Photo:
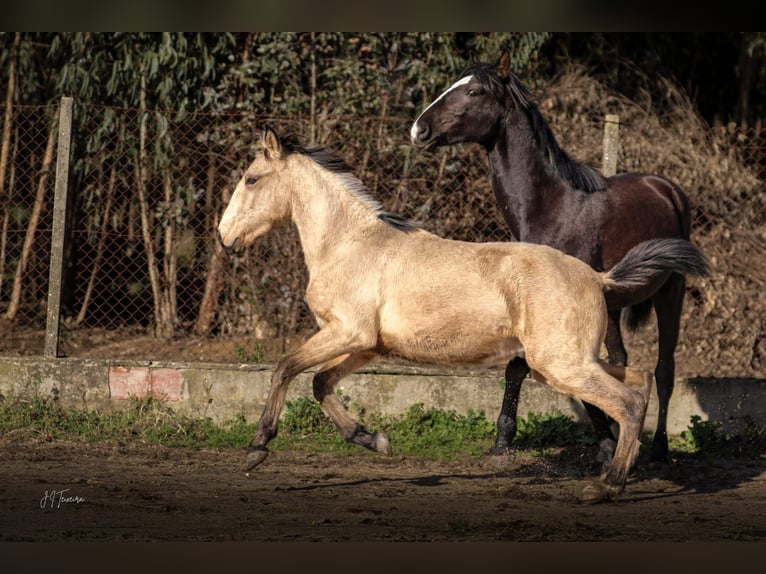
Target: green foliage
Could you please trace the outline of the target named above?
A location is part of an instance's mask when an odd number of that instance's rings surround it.
[[[766,425],[760,424],[751,417],[744,417],[743,422],[743,432],[739,434],[724,432],[721,422],[702,419],[699,415],[693,415],[690,420],[690,424],[687,430],[681,432],[679,439],[679,447],[702,456],[710,455],[727,456],[761,457],[766,451]]]
[[[292,435],[303,438],[309,437],[325,439],[332,438],[336,432],[334,424],[321,409],[318,401],[309,397],[300,397],[293,401],[286,401],[284,414],[280,423],[280,433]]]
[[[562,413],[549,413],[541,415],[529,413],[528,418],[519,417],[517,435],[515,441],[517,448],[521,449],[541,451],[550,447],[561,447],[579,444],[595,444],[596,441],[590,425],[578,422]]]
[[[703,421],[699,415],[693,415],[690,421],[690,425],[686,431],[682,431],[681,438],[694,450],[699,451],[703,450],[707,451],[718,448],[726,443],[730,439],[727,435],[721,431],[721,423],[714,421]]]
[[[495,432],[495,425],[487,420],[483,411],[478,413],[470,411],[465,415],[461,415],[452,410],[446,411],[434,408],[425,409],[423,403],[416,403],[403,415],[382,421],[374,426],[387,433],[389,439],[399,453],[422,456],[430,458],[448,457],[464,454],[478,456],[486,452]]]
[[[237,346],[236,349],[236,358],[238,363],[260,363],[264,361],[266,352],[262,344],[258,341],[253,341],[251,351],[248,355],[243,347]]]
[[[89,442],[140,441],[172,447],[203,448],[243,448],[253,437],[256,425],[239,416],[219,424],[208,418],[177,415],[165,402],[154,399],[129,399],[121,409],[108,412],[61,407],[57,393],[39,394],[39,381],[33,385],[34,394],[29,398],[0,396],[0,434],[18,432],[41,437],[47,440],[64,440]],[[448,460],[465,456],[480,457],[485,455],[494,440],[495,425],[487,420],[484,413],[469,411],[466,415],[434,408],[425,409],[422,403],[413,404],[407,412],[397,416],[368,415],[339,393],[342,405],[358,410],[354,414],[371,431],[386,432],[396,455]],[[274,450],[317,450],[341,454],[358,454],[368,452],[343,440],[316,400],[310,397],[301,397],[286,403],[277,438],[269,445]],[[720,423],[702,420],[695,414],[688,429],[671,441],[671,447],[692,452],[701,456],[755,457],[762,456],[766,447],[766,427],[751,418],[745,419],[744,431],[738,435],[722,432]],[[558,413],[520,417],[515,448],[543,455],[550,449],[596,443],[589,426]]]
[[[91,442],[140,440],[155,444],[176,447],[240,447],[250,441],[256,425],[246,423],[244,417],[239,417],[218,425],[208,417],[184,417],[178,415],[164,403],[155,399],[130,399],[123,409],[105,413],[94,410],[86,410],[62,407],[54,394],[46,397],[36,395],[29,399],[0,397],[0,434],[16,431],[37,435],[49,440],[69,440]]]

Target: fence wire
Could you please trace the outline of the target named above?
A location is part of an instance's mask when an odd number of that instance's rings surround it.
[[[151,333],[159,341],[188,337],[225,337],[250,333],[254,339],[282,339],[314,331],[315,323],[303,299],[307,278],[297,234],[289,225],[260,239],[255,246],[239,254],[223,253],[215,237],[218,219],[265,125],[296,133],[304,142],[328,145],[338,150],[387,210],[409,217],[440,236],[473,241],[512,241],[498,210],[489,181],[486,154],[477,146],[454,146],[430,155],[413,149],[408,142],[409,121],[401,118],[332,117],[321,120],[302,116],[280,117],[188,113],[184,115],[76,104],[70,173],[69,231],[65,247],[62,342],[75,331],[86,329],[135,330]],[[713,256],[718,281],[689,283],[678,353],[679,374],[690,376],[766,377],[766,340],[762,296],[766,273],[762,259],[766,243],[764,191],[766,176],[766,134],[728,129],[717,136],[716,145],[729,147],[737,164],[752,172],[756,187],[741,197],[730,197],[711,187],[696,186],[690,194],[694,206],[693,241]],[[3,147],[0,174],[0,310],[5,328],[45,329],[55,162],[55,137],[58,127],[57,107],[14,107]],[[619,170],[655,171],[642,163],[638,129],[622,126]],[[651,368],[656,358],[656,328],[627,337],[631,358]],[[593,125],[594,138],[600,141],[602,125]],[[600,160],[601,150],[591,145],[593,157]]]

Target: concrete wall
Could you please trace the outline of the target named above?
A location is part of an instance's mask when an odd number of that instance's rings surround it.
[[[219,423],[243,414],[247,421],[257,421],[268,393],[272,365],[255,365],[118,361],[101,361],[66,358],[18,357],[0,357],[0,393],[6,396],[57,396],[62,405],[104,411],[124,407],[130,397],[153,397],[164,400],[179,414],[209,417]],[[501,369],[447,370],[424,367],[389,365],[379,365],[365,368],[341,381],[339,388],[349,399],[367,411],[386,415],[404,413],[415,403],[461,413],[484,411],[488,420],[496,419],[502,400]],[[722,423],[725,430],[740,429],[747,417],[766,422],[766,381],[745,379],[678,379],[670,402],[668,429],[672,435],[688,429],[692,415]],[[587,417],[579,401],[560,395],[542,384],[529,380],[523,384],[518,413],[523,417],[557,411],[584,421]],[[291,385],[287,398],[293,400],[300,396],[311,396],[312,372],[300,375]],[[654,430],[657,413],[656,392],[654,390],[644,427],[649,431]]]

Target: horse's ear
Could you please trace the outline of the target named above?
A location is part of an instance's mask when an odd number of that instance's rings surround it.
[[[282,147],[277,133],[271,128],[265,128],[262,138],[264,146],[264,153],[267,159],[280,159],[282,152]]]
[[[502,79],[506,79],[509,77],[511,64],[510,59],[510,55],[508,50],[504,50],[499,57],[495,65],[495,71],[497,76]]]
[[[475,65],[479,63],[479,60],[477,55],[475,51],[471,49],[468,53],[468,62],[471,66]]]

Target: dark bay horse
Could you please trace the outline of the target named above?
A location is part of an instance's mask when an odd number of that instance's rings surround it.
[[[606,293],[616,295],[652,287],[658,277],[673,272],[706,273],[708,261],[690,242],[681,239],[647,241],[633,248],[609,272],[597,272],[581,261],[547,246],[519,242],[473,243],[440,238],[397,216],[387,213],[339,157],[321,148],[305,149],[293,138],[281,137],[268,128],[263,136],[263,146],[238,183],[218,225],[220,242],[228,249],[243,248],[279,224],[291,219],[298,232],[309,276],[306,299],[320,330],[276,364],[266,402],[245,460],[248,470],[262,463],[268,455],[267,445],[275,436],[290,381],[301,372],[317,366],[312,393],[346,440],[380,453],[392,454],[388,438],[381,432],[368,432],[344,407],[333,390],[340,380],[378,356],[396,356],[417,362],[447,365],[504,365],[516,356],[525,356],[533,377],[556,390],[594,404],[618,422],[619,436],[610,468],[583,488],[582,500],[589,503],[617,497],[624,489],[629,470],[637,456],[651,385],[651,372],[610,365],[598,357],[607,329]]]
[[[472,56],[468,66],[456,81],[420,114],[412,126],[410,135],[413,146],[431,151],[440,146],[469,142],[481,144],[488,155],[491,181],[497,204],[513,236],[520,241],[549,245],[578,258],[598,271],[609,270],[634,246],[650,238],[690,238],[690,208],[685,194],[671,181],[656,174],[625,173],[606,178],[592,167],[574,160],[560,147],[529,93],[510,68],[510,56],[505,52],[493,63],[480,63]],[[669,401],[674,387],[675,365],[674,358],[685,291],[685,276],[679,273],[665,273],[657,276],[652,287],[632,294],[607,294],[609,321],[606,342],[609,363],[625,367],[627,356],[620,329],[621,314],[628,329],[634,330],[646,322],[653,306],[657,320],[659,348],[655,374],[659,407],[658,418],[651,450],[651,463],[668,467],[667,417]],[[530,371],[527,363],[521,357],[507,365],[505,395],[497,423],[498,433],[492,452],[498,454],[508,451],[516,431],[516,415],[521,383]],[[585,406],[604,448],[614,437],[604,413],[586,402]]]

